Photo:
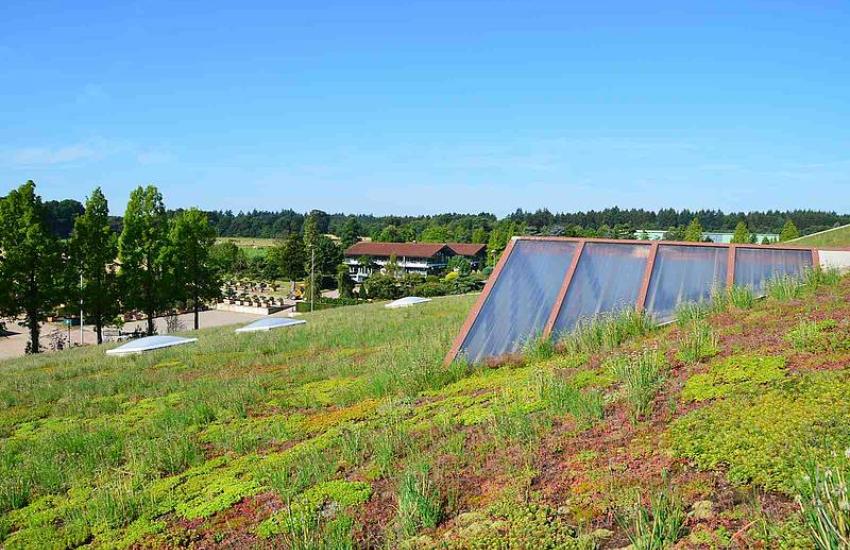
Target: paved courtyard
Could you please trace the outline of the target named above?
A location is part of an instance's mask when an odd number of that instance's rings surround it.
[[[13,322],[6,321],[7,330],[13,333],[8,336],[0,338],[0,361],[24,355],[28,338],[28,333],[27,329]],[[208,310],[200,313],[200,327],[204,328],[218,326],[244,324],[263,317],[260,315],[216,310]],[[67,338],[68,330],[63,324],[50,323],[42,325],[41,342],[43,347],[48,348],[50,344],[50,332],[61,331]],[[178,316],[181,331],[191,330],[193,326],[193,314],[189,313]],[[94,344],[96,337],[92,326],[84,325],[83,338],[86,345]],[[135,321],[125,323],[123,330],[130,333],[136,328],[144,330],[146,326],[146,321]],[[168,332],[165,317],[154,319],[158,334],[164,334]],[[80,341],[80,328],[71,326],[70,335],[72,344],[77,345]],[[288,316],[289,311],[278,313],[272,316]]]

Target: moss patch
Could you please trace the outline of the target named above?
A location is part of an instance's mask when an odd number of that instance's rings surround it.
[[[788,381],[780,387],[770,388],[759,394],[733,396],[693,412],[672,423],[670,430],[673,451],[678,455],[693,460],[698,468],[707,470],[725,468],[730,481],[736,484],[752,482],[769,489],[793,493],[796,477],[807,460],[813,459],[828,465],[835,453],[843,452],[850,443],[850,373],[843,371],[810,373]]]
[[[693,375],[687,382],[682,393],[682,398],[687,401],[702,401],[729,396],[735,393],[743,393],[755,391],[762,386],[772,384],[782,380],[785,376],[785,360],[781,357],[741,355],[736,355],[711,365],[708,372]]]

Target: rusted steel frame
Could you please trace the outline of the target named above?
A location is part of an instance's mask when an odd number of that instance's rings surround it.
[[[737,245],[735,244],[730,244],[727,259],[726,287],[731,288],[734,284],[735,268]]]
[[[462,345],[489,296],[498,279],[499,275],[506,264],[514,248],[515,244],[519,238],[514,236],[508,243],[503,253],[490,275],[483,291],[479,296],[475,304],[465,320],[460,331],[455,340],[452,347],[444,359],[444,364],[449,365],[454,361],[458,354]]]
[[[644,311],[647,296],[651,278],[657,255],[659,245],[659,241],[653,241],[650,248],[649,254],[636,304],[636,310],[640,312]]]
[[[585,245],[586,240],[580,240],[575,250],[569,267],[562,282],[560,289],[543,331],[543,336],[548,338],[551,334],[555,324],[567,292],[576,270]]]
[[[674,246],[691,246],[704,247],[727,248],[734,245],[731,243],[698,242],[680,241],[656,240],[649,241],[634,239],[579,238],[575,237],[540,236],[521,236],[517,239],[525,240],[546,241],[560,241],[594,243],[630,244],[641,243],[647,244],[656,242],[660,244]],[[783,243],[779,245],[773,244],[769,245],[753,244],[733,244],[739,248],[745,248],[779,250],[812,250],[811,246],[800,246]],[[838,251],[850,251],[850,247],[818,247],[819,250]]]

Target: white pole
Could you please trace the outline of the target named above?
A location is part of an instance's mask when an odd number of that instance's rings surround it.
[[[83,326],[84,322],[83,303],[83,276],[81,272],[80,279],[80,292],[81,290],[80,299],[80,345],[82,346],[84,343],[84,337]]]
[[[315,282],[315,247],[311,245],[311,282],[310,286],[311,294],[311,306],[310,311],[313,312],[314,308]]]

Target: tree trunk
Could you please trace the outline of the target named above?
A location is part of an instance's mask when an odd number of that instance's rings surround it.
[[[31,353],[35,354],[40,352],[40,343],[39,339],[40,335],[40,329],[36,314],[32,313],[27,314],[30,333],[31,349]]]
[[[194,330],[198,330],[199,328],[199,306],[197,301],[195,301],[194,304]]]
[[[98,345],[102,344],[102,321],[98,318],[95,323],[96,336],[96,340]]]
[[[154,327],[153,314],[152,312],[148,312],[147,321],[147,333],[149,336],[154,334]]]

